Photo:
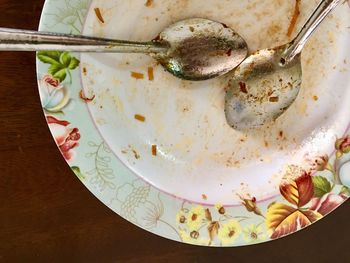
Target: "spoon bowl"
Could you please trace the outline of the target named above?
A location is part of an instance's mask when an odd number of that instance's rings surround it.
[[[227,73],[236,67],[247,57],[248,51],[248,46],[244,39],[233,30],[229,28],[224,24],[206,19],[194,18],[180,21],[168,27],[156,38],[155,42],[169,46],[168,52],[161,52],[152,56],[159,61],[166,70],[172,74],[180,78],[190,80],[207,80]]]
[[[230,126],[238,130],[244,130],[261,126],[276,119],[285,112],[297,97],[301,87],[302,72],[300,56],[296,57],[292,62],[284,66],[280,65],[281,56],[286,47],[284,46],[273,49],[266,49],[258,51],[250,56],[235,70],[233,78],[230,81],[225,100],[225,110],[226,118]]]
[[[297,97],[302,83],[302,77],[301,54],[303,48],[315,30],[331,11],[333,11],[343,0],[322,0],[294,40],[290,43],[280,47],[262,50],[256,52],[250,56],[234,71],[226,91],[225,102],[225,113],[228,124],[235,129],[249,129],[258,127],[276,120],[279,117],[290,107]]]

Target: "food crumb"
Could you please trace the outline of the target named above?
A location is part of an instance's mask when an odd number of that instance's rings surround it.
[[[86,67],[83,67],[83,73],[86,77],[87,74],[87,70]]]
[[[97,96],[93,95],[93,96],[89,98],[85,96],[83,90],[80,90],[79,95],[80,99],[81,99],[86,102],[92,102],[95,98]]]
[[[152,0],[147,0],[145,4],[146,7],[151,7],[152,6],[154,1]]]
[[[153,81],[154,79],[154,71],[153,67],[148,67],[148,77],[149,81]]]
[[[157,145],[152,145],[152,154],[153,156],[157,156]]]
[[[284,132],[282,131],[280,131],[279,134],[280,137],[282,138],[284,134]]]
[[[144,79],[144,74],[136,72],[131,72],[131,77],[135,78],[136,79]]]
[[[239,81],[240,90],[241,92],[247,94],[248,92],[246,85],[246,83],[240,82]]]
[[[105,23],[105,21],[102,15],[100,8],[96,8],[94,9],[96,16],[101,23]]]
[[[138,154],[136,150],[132,150],[134,154],[135,159],[138,159],[136,160],[140,159],[140,155]]]
[[[318,101],[319,97],[318,99],[318,96],[314,95],[313,98],[314,101]]]
[[[135,119],[141,122],[145,122],[146,121],[146,117],[142,115],[138,114],[135,114],[134,117]]]
[[[207,195],[203,194],[202,193],[202,198],[203,200],[207,200]]]
[[[279,101],[279,97],[270,97],[269,100],[271,102],[278,102]]]

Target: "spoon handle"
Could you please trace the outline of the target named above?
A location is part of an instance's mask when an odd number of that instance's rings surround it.
[[[284,60],[283,64],[287,64],[293,60],[295,56],[301,53],[301,52],[308,40],[319,25],[326,17],[329,13],[335,9],[341,2],[344,2],[344,0],[322,0],[318,6],[308,20],[300,32],[287,48],[282,56]]]
[[[60,51],[83,52],[95,52],[118,53],[158,53],[166,51],[167,47],[151,42],[135,42],[119,40],[107,39],[73,35],[53,33],[32,31],[16,29],[0,28],[0,51]]]

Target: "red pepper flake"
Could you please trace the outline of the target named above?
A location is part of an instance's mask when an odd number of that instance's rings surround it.
[[[79,97],[84,101],[88,103],[88,102],[92,102],[95,98],[97,96],[93,95],[91,98],[87,98],[84,93],[82,89],[79,93]]]
[[[145,4],[146,7],[151,7],[153,4],[153,0],[147,0]]]
[[[131,72],[131,77],[132,77],[139,80],[140,79],[144,79],[144,74],[136,72]]]
[[[139,114],[135,114],[134,117],[135,119],[141,122],[145,122],[146,120],[145,116],[143,116]]]
[[[157,145],[152,145],[152,154],[153,156],[157,156]]]
[[[102,15],[100,8],[96,8],[94,9],[96,16],[101,23],[105,23],[105,21]]]
[[[290,37],[291,37],[294,31],[300,15],[300,6],[301,0],[296,0],[295,5],[294,12],[288,29],[287,36]]]
[[[242,93],[248,94],[248,89],[247,91],[246,83],[242,82],[239,82],[240,90]]]
[[[153,81],[154,79],[154,71],[153,67],[148,67],[148,77],[149,81]]]
[[[271,102],[278,102],[279,101],[279,97],[270,97],[269,100]]]
[[[227,56],[231,56],[232,54],[232,49],[231,48],[226,52]]]

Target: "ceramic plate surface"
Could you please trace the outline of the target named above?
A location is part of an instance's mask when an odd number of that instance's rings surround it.
[[[161,236],[186,243],[209,246],[238,246],[269,241],[295,232],[324,217],[344,202],[350,194],[350,138],[349,134],[350,68],[350,8],[345,2],[320,27],[303,52],[303,85],[298,99],[285,114],[267,128],[246,132],[235,131],[226,124],[224,113],[224,94],[229,75],[203,82],[188,82],[177,79],[168,73],[149,56],[137,54],[80,54],[64,52],[37,52],[37,68],[40,96],[49,127],[60,150],[74,172],[90,191],[115,212],[136,225]],[[147,41],[156,37],[165,27],[179,20],[192,17],[202,17],[222,22],[237,31],[247,42],[251,52],[263,48],[278,46],[290,41],[319,2],[314,0],[302,0],[296,28],[290,27],[295,5],[294,1],[264,1],[212,0],[208,1],[138,0],[123,1],[119,0],[47,0],[43,12],[39,30],[140,41]]]

